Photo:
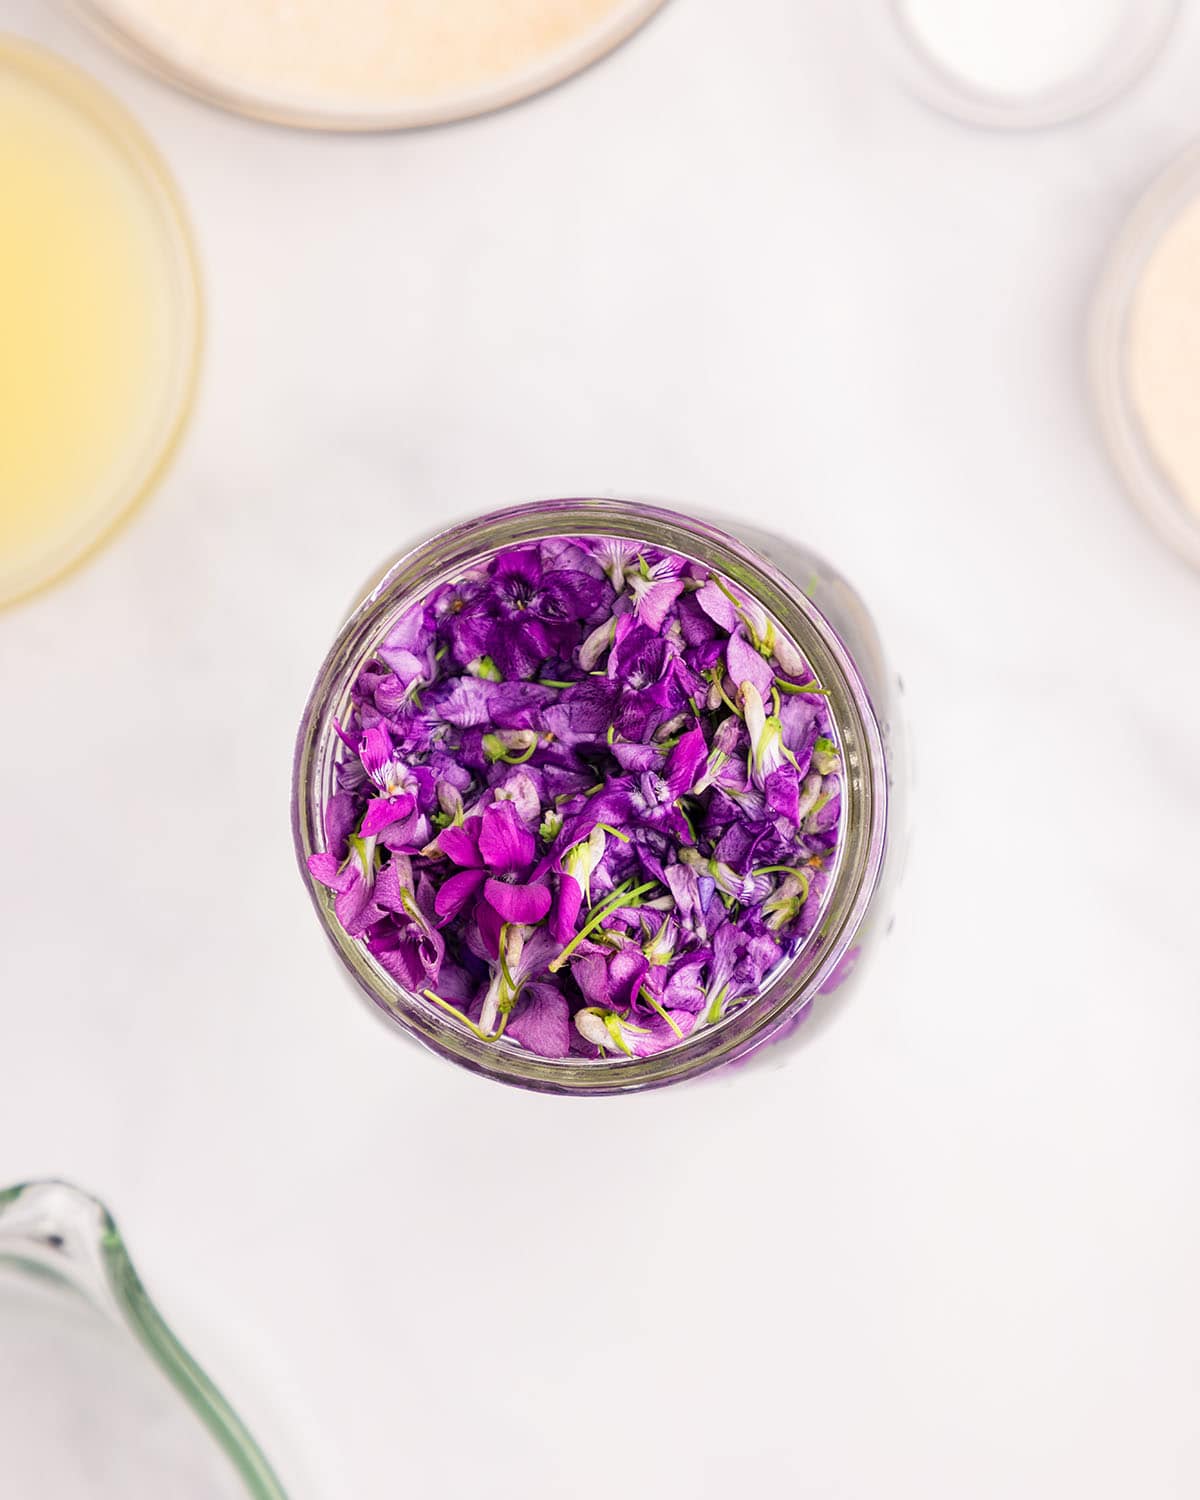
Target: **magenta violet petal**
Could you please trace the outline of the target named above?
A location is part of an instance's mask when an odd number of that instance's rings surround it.
[[[485,866],[497,874],[506,874],[526,869],[532,864],[536,851],[534,837],[524,825],[511,802],[501,802],[485,810],[479,837],[479,851]]]
[[[349,872],[343,881],[342,862],[332,852],[324,851],[308,856],[307,867],[310,873],[318,882],[334,890],[340,889],[342,884],[348,884],[353,872]]]
[[[464,868],[482,868],[478,840],[479,821],[471,818],[468,825],[447,827],[439,834],[437,842],[440,849],[453,863]]]
[[[582,888],[574,877],[563,873],[559,878],[559,888],[550,921],[550,930],[557,941],[565,945],[574,934],[576,922],[583,898]]]
[[[551,894],[548,884],[509,884],[500,879],[490,878],[486,882],[484,890],[487,903],[507,922],[522,924],[536,923],[546,916],[551,904]]]
[[[633,587],[636,613],[641,621],[656,631],[661,629],[672,606],[684,589],[683,580],[665,578],[658,580],[635,580]]]
[[[570,1012],[567,999],[554,984],[535,984],[526,985],[507,1025],[507,1035],[529,1050],[543,1057],[562,1058],[569,1054],[571,1035]]]
[[[335,899],[335,913],[340,923],[350,936],[358,936],[375,918],[377,911],[372,901],[373,883],[364,879],[356,867],[351,864],[352,877],[348,883],[340,889]]]
[[[774,682],[774,674],[769,664],[747,639],[744,626],[739,626],[728,642],[726,652],[727,672],[736,688],[748,681],[753,684],[764,701],[769,703],[771,688]]]
[[[440,888],[435,899],[435,910],[438,917],[444,922],[453,919],[473,897],[485,879],[485,872],[480,869],[470,869],[450,877]]]
[[[481,952],[490,962],[495,963],[498,959],[500,939],[505,919],[482,896],[475,904],[472,924],[478,942],[471,944],[474,951]]]
[[[384,829],[408,817],[415,809],[415,800],[411,795],[405,794],[394,798],[384,796],[373,799],[368,805],[360,830],[360,838],[374,838]]]

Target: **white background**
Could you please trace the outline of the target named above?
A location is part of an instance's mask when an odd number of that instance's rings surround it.
[[[536,102],[458,127],[381,139],[318,138],[229,118],[170,92],[104,52],[56,4],[0,0],[0,22],[82,62],[132,107],[168,156],[191,207],[207,288],[208,339],[199,404],[177,463],[144,513],[83,571],[0,619],[3,687],[0,1050],[0,1181],[61,1173],[109,1200],[161,1305],[305,1499],[804,1496],[804,1500],[1193,1497],[1200,1486],[1200,994],[1195,961],[1200,817],[1199,583],[1146,532],[1107,468],[1086,403],[1082,349],[1086,304],[1107,243],[1149,177],[1200,130],[1200,7],[1191,5],[1166,54],[1134,92],[1089,121],[1025,137],[973,133],[911,101],[846,0],[677,0],[610,60]],[[377,562],[451,515],[531,496],[607,489],[699,503],[795,533],[859,584],[907,681],[918,754],[917,834],[895,931],[863,991],[780,1070],[623,1100],[567,1102],[491,1086],[424,1055],[378,1023],[343,985],[294,867],[287,813],[292,737],[309,681],[347,604]]]

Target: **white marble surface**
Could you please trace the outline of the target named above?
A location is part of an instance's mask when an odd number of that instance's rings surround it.
[[[907,99],[845,0],[678,0],[615,57],[539,101],[461,127],[383,139],[316,138],[249,124],[174,95],[107,54],[50,0],[0,0],[0,21],[83,63],[127,101],[169,156],[192,210],[206,279],[209,329],[201,399],[178,462],[138,521],[84,571],[0,619],[4,680],[0,1180],[61,1173],[110,1200],[163,1307],[267,1444],[298,1498],[803,1496],[806,1500],[1192,1497],[1200,1486],[1200,999],[1196,955],[1200,780],[1199,581],[1158,546],[1125,502],[1098,447],[1082,385],[1084,308],[1106,244],[1148,177],[1200,130],[1200,7],[1190,1],[1169,51],[1135,92],[1090,121],[1029,137],[974,134]],[[855,578],[909,684],[919,757],[918,832],[896,931],[868,989],[783,1070],[712,1088],[574,1105],[484,1085],[391,1037],[344,990],[294,870],[287,815],[291,737],[309,680],[344,605],[380,558],[432,522],[491,503],[592,487],[693,500],[803,535]]]

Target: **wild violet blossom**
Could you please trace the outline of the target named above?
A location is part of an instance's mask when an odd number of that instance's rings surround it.
[[[753,1000],[779,964],[797,951],[817,924],[842,825],[838,739],[823,692],[797,648],[740,587],[690,560],[622,538],[556,538],[504,551],[418,602],[397,619],[356,676],[347,720],[335,726],[345,748],[325,810],[325,848],[308,861],[312,877],[332,891],[335,918],[397,984],[453,1015],[483,1039],[514,1044],[547,1058],[635,1059],[663,1051]]]

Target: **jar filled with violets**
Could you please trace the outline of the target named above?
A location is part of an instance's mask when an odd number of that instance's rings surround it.
[[[351,614],[320,669],[298,733],[292,800],[297,851],[319,918],[356,985],[397,1025],[443,1057],[505,1082],[562,1094],[620,1093],[684,1080],[786,1039],[815,1007],[830,1004],[880,926],[896,861],[903,781],[895,689],[870,617],[843,578],[803,547],[652,506],[608,498],[540,502],[490,513],[442,532],[397,560]]]

